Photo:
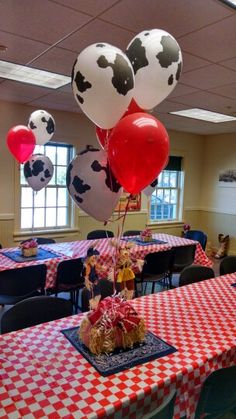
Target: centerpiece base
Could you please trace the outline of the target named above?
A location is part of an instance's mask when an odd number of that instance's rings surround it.
[[[79,331],[79,336],[84,345],[89,349],[92,354],[99,355],[103,353],[112,353],[115,349],[120,348],[126,349],[131,348],[136,344],[144,341],[146,332],[144,320],[138,316],[132,305],[118,296],[108,297],[101,301],[96,309],[88,313],[84,318],[81,323]]]

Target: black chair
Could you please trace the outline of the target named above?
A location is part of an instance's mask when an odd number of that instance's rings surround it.
[[[0,249],[2,249],[2,245],[0,243]]]
[[[49,293],[55,293],[56,297],[60,292],[69,292],[71,301],[75,308],[75,312],[77,312],[78,306],[79,295],[79,291],[84,287],[83,266],[83,258],[78,258],[76,259],[64,260],[58,264],[57,268],[56,281],[56,285],[54,290],[49,291]]]
[[[185,233],[185,238],[198,241],[201,245],[203,249],[204,250],[205,250],[207,241],[207,235],[203,232],[199,230],[190,230]]]
[[[114,237],[114,233],[112,231],[106,230],[93,230],[87,234],[87,239],[89,240],[105,238],[109,238]]]
[[[149,413],[143,416],[143,419],[172,419],[174,414],[174,407],[177,393],[174,389],[165,399],[163,403],[156,409]]]
[[[211,373],[206,379],[203,384],[201,389],[200,396],[197,406],[195,414],[195,419],[199,419],[205,417],[210,419],[214,419],[221,418],[225,414],[235,409],[236,405],[236,365],[233,366],[219,369]]]
[[[57,242],[55,240],[51,238],[41,237],[36,237],[34,238],[38,241],[37,242],[39,245],[44,244],[52,244]]]
[[[215,274],[212,268],[200,265],[193,265],[182,269],[184,270],[180,273],[179,280],[179,286],[182,286],[190,284],[215,277]]]
[[[47,270],[46,265],[42,264],[40,265],[36,265],[13,269],[5,270],[0,272],[0,305],[12,305],[20,301],[29,297],[40,295],[44,294],[44,291],[46,279],[46,274]]]
[[[172,288],[172,275],[173,253],[173,249],[160,252],[156,252],[150,253],[145,256],[144,263],[141,273],[136,275],[135,279],[136,295],[137,293],[137,285],[141,283],[141,288],[143,293],[143,283],[147,284],[148,283],[152,283],[152,288],[151,292],[154,293],[156,284],[161,281],[164,281],[164,285],[168,285]],[[145,287],[145,293],[146,291],[146,285]]]
[[[113,285],[115,284],[111,281],[107,279],[100,279],[99,284],[100,282],[101,296],[101,300],[103,300],[105,298],[114,294],[114,290]],[[81,311],[84,312],[89,311],[89,302],[90,292],[84,287],[81,294]]]
[[[236,272],[236,256],[226,256],[220,263],[220,275],[223,275],[232,273]]]
[[[193,245],[177,246],[173,248],[174,252],[173,265],[173,273],[176,272],[180,272],[186,267],[190,265],[194,262],[195,253],[196,249],[196,244],[191,244]]]
[[[37,297],[32,297],[19,302],[5,312],[2,317],[1,322],[1,333],[7,333],[13,331],[22,329],[39,324],[64,317],[69,316],[73,314],[73,308],[71,302],[67,300],[60,298],[55,298],[48,296],[41,296]]]
[[[128,230],[123,233],[123,237],[130,236],[139,236],[141,232],[141,230]]]

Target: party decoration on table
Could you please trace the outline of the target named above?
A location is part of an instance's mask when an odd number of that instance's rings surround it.
[[[71,343],[94,368],[103,376],[109,376],[128,369],[167,355],[175,352],[178,350],[157,336],[150,332],[146,332],[144,341],[133,345],[132,348],[127,348],[126,350],[118,349],[111,353],[102,353],[97,356],[90,352],[90,351],[83,343],[79,336],[79,326],[61,330],[64,335]]]
[[[44,110],[38,110],[33,112],[30,116],[28,124],[28,127],[31,129],[35,136],[37,145],[43,145],[49,141],[52,137],[54,135],[55,129],[55,121],[51,114]]]
[[[28,159],[32,154],[34,150],[36,142],[35,137],[31,130],[25,126],[21,125],[17,125],[12,128],[8,131],[7,138],[7,143],[9,150],[19,163],[23,163],[28,160]]]
[[[105,129],[110,129],[116,124],[125,112],[133,96],[134,84],[134,75],[131,63],[126,55],[119,49],[107,43],[97,43],[89,46],[82,51],[78,56],[72,71],[72,88],[75,99],[85,114],[99,127]]]
[[[56,253],[42,248],[38,248],[37,255],[33,254],[32,256],[28,256],[24,256],[22,250],[17,250],[3,251],[2,254],[12,260],[18,263],[19,262],[26,262],[26,257],[27,257],[27,262],[29,261],[42,260],[46,260],[60,257],[60,255]]]
[[[144,109],[152,109],[160,103],[169,95],[176,85],[180,77],[182,66],[182,55],[181,50],[177,42],[173,36],[167,32],[160,29],[155,29],[151,30],[145,30],[134,37],[129,44],[127,48],[126,53],[133,67],[135,76],[135,87],[133,96],[138,105]]]
[[[67,170],[66,181],[68,190],[70,195],[78,207],[99,221],[107,221],[110,217],[122,193],[122,188],[114,176],[108,163],[107,154],[104,150],[99,150],[91,146],[87,146],[87,148],[79,153],[70,163]]]
[[[155,190],[157,185],[158,185],[158,178],[156,178],[151,184],[142,190],[143,193],[148,197],[150,197]]]
[[[114,260],[114,266],[110,269],[108,277],[115,282],[115,288],[125,300],[130,300],[134,297],[135,281],[135,275],[133,269],[139,272],[141,271],[145,260],[133,258],[131,254],[131,250],[134,245],[133,243],[128,243],[124,246],[120,244],[119,240],[114,239],[110,241],[110,245],[117,248]]]
[[[186,234],[191,228],[190,224],[186,223],[183,225],[183,229],[181,235],[183,237],[185,237]]]
[[[147,228],[145,228],[140,234],[140,239],[144,242],[152,242],[153,238],[151,229]]]
[[[96,310],[88,313],[82,320],[79,331],[79,336],[83,343],[93,354],[98,355],[104,353],[111,353],[117,348],[124,348],[122,349],[132,348],[134,344],[143,342],[145,338],[145,332],[146,332],[144,320],[139,317],[132,305],[118,296],[114,296],[112,297],[108,297],[101,301],[100,302]]]
[[[84,271],[85,285],[87,292],[87,297],[89,301],[89,305],[90,309],[96,309],[101,298],[101,290],[99,282],[98,268],[99,268],[97,261],[97,256],[100,254],[98,250],[91,246],[92,247],[89,247],[87,251],[87,255],[84,261]]]
[[[166,130],[162,123],[152,116],[145,113],[134,113],[121,119],[113,129],[109,138],[108,149],[108,157],[111,168],[116,178],[126,191],[133,194],[141,192],[147,186],[156,178],[165,166],[167,162],[169,154],[169,138]]]
[[[220,245],[218,250],[214,256],[216,259],[220,259],[226,256],[227,256],[229,244],[229,235],[219,234],[218,236],[218,240]]]
[[[25,257],[29,257],[36,256],[38,252],[38,244],[36,239],[28,239],[30,240],[26,240],[22,242],[21,241],[20,247],[22,254]]]
[[[53,165],[51,161],[47,156],[40,154],[33,154],[31,157],[24,165],[23,172],[24,170],[24,175],[29,185],[34,191],[38,191],[45,187],[49,183],[52,178],[54,170]]]

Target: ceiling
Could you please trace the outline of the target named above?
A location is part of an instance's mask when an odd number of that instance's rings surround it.
[[[7,52],[0,52],[0,59],[70,76],[73,64],[77,56],[85,47],[98,42],[107,42],[124,50],[133,37],[141,31],[155,28],[167,31],[178,41],[183,55],[183,71],[179,82],[171,94],[154,109],[153,114],[162,121],[167,129],[202,134],[236,133],[236,121],[218,124],[200,121],[169,114],[169,112],[195,107],[236,116],[236,11],[217,0],[19,0],[0,0],[0,43],[7,47]],[[82,112],[74,99],[70,84],[56,90],[49,89],[12,81],[0,78],[0,100],[30,105],[50,111],[54,109],[73,112]]]

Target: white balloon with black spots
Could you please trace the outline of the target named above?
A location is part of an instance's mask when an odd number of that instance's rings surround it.
[[[67,173],[66,180],[68,192],[78,207],[94,218],[99,221],[107,221],[110,217],[119,200],[123,189],[117,181],[112,173],[108,163],[107,154],[104,150],[99,150],[91,146],[87,146],[87,148],[79,153],[70,163],[67,169]]]
[[[118,48],[106,43],[97,43],[87,47],[79,54],[72,70],[72,88],[75,99],[85,114],[99,127],[105,129],[109,129],[115,126],[125,112],[133,96],[134,86],[134,74],[132,66],[126,55]]]
[[[134,99],[139,106],[143,109],[151,109],[163,101],[172,91],[179,80],[182,68],[182,53],[179,45],[173,36],[167,32],[160,29],[153,29],[144,31],[135,36],[129,44],[127,48],[126,53],[133,67],[135,76],[135,80]]]
[[[29,119],[28,126],[31,129],[35,136],[37,145],[43,145],[47,143],[51,139],[55,132],[55,121],[51,114],[44,110],[37,110],[31,114]]]
[[[47,156],[40,154],[33,154],[30,158],[24,165],[23,170],[25,178],[29,185],[34,191],[38,191],[44,188],[49,183],[53,176],[54,170],[53,165],[51,161]]]

